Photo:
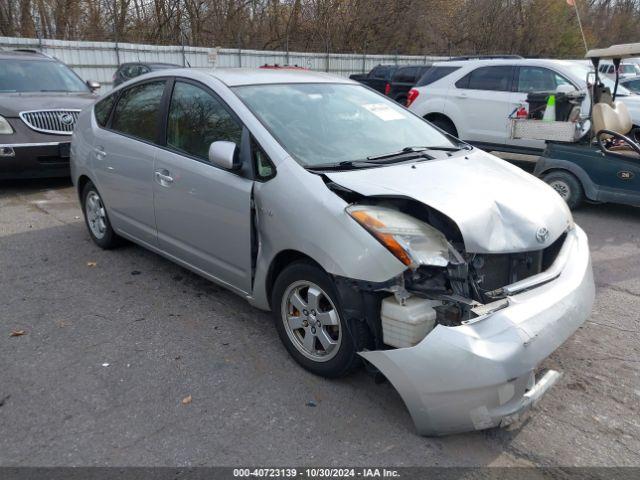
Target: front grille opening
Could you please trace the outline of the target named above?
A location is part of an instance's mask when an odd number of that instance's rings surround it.
[[[471,269],[475,275],[480,289],[484,291],[492,291],[530,277],[548,269],[555,260],[566,239],[566,233],[563,233],[556,241],[546,248],[541,250],[508,254],[489,254],[475,255],[470,262]]]
[[[76,124],[80,110],[44,110],[40,111],[35,111],[21,112],[20,117],[27,126],[33,130],[44,133],[71,135]]]
[[[556,259],[561,249],[565,242],[567,236],[567,232],[565,232],[552,244],[548,247],[543,250],[542,263],[542,271],[547,270],[553,263]]]

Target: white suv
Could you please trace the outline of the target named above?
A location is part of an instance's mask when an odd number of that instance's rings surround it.
[[[530,59],[483,59],[475,60],[436,62],[409,93],[407,105],[411,111],[423,117],[447,132],[487,150],[510,151],[525,153],[537,153],[544,148],[544,141],[511,139],[509,115],[521,105],[526,105],[527,93],[537,91],[555,91],[559,86],[568,85],[577,90],[586,90],[587,74],[593,70],[588,62],[572,60]],[[640,125],[640,98],[619,85],[618,98],[626,104],[636,125]],[[589,111],[589,100],[587,95],[581,109],[585,116]],[[613,82],[607,78],[602,80],[613,92]]]

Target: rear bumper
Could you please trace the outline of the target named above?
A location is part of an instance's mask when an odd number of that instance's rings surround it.
[[[509,306],[480,318],[471,323],[457,327],[437,326],[415,347],[392,350],[361,352],[362,356],[377,367],[397,389],[411,414],[419,433],[425,435],[440,435],[482,429],[509,424],[534,405],[559,378],[559,373],[551,371],[536,381],[534,372],[543,361],[580,327],[590,314],[595,292],[590,257],[586,235],[578,226],[566,236],[573,239],[563,270],[556,278],[543,285],[509,297]]]
[[[38,178],[57,177],[68,177],[70,173],[69,160],[70,136],[63,141],[27,143],[0,143],[0,179]]]

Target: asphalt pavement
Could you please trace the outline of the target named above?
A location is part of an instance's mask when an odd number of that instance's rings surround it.
[[[82,220],[75,192],[67,181],[0,182],[0,466],[104,465],[134,466],[295,465],[339,466],[494,465],[601,466],[640,465],[640,209],[613,205],[587,205],[575,213],[576,220],[589,235],[597,287],[597,300],[591,318],[542,365],[564,373],[527,419],[511,427],[438,438],[419,437],[399,396],[388,383],[377,384],[363,370],[344,379],[331,381],[316,377],[297,366],[281,345],[269,314],[253,309],[241,298],[132,243],[113,251],[102,251],[91,242]]]

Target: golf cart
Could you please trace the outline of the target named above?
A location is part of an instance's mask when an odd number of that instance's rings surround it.
[[[640,43],[615,45],[605,49],[590,50],[587,54],[595,69],[594,76],[587,81],[591,101],[589,115],[572,116],[571,120],[546,122],[541,120],[521,119],[512,120],[513,124],[512,131],[521,138],[534,138],[546,140],[546,148],[536,165],[534,174],[552,186],[565,200],[570,208],[576,208],[585,200],[596,202],[609,202],[640,206],[640,129],[634,126],[626,106],[616,99],[619,81],[618,68],[622,59],[640,56]],[[602,84],[598,76],[598,67],[601,59],[611,59],[616,67],[616,78],[613,92]]]

